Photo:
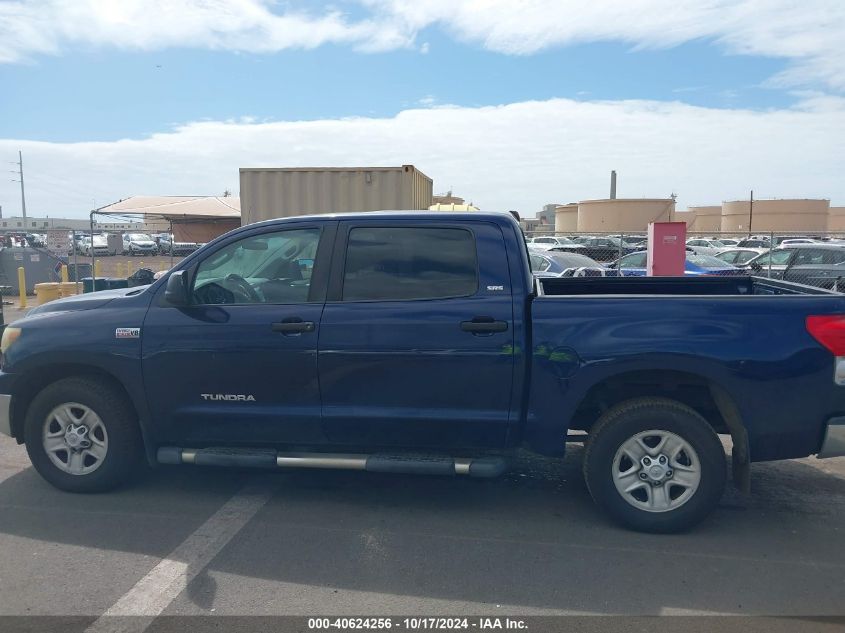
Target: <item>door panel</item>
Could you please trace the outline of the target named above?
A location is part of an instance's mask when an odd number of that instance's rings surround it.
[[[247,237],[230,241],[199,263],[194,274],[194,298],[206,304],[179,308],[153,304],[142,329],[143,374],[157,433],[163,440],[175,442],[244,444],[297,442],[318,443],[325,439],[320,422],[320,398],[317,374],[317,343],[334,231],[334,222],[328,227],[303,225],[286,231],[254,232]],[[320,241],[316,255],[312,250],[312,234]]]
[[[499,446],[504,443],[508,425],[513,374],[513,309],[510,280],[501,230],[493,225],[475,223],[465,227],[448,226],[470,232],[473,249],[477,241],[479,278],[466,296],[411,299],[408,264],[416,261],[415,274],[434,277],[436,287],[460,291],[463,282],[456,279],[440,280],[439,252],[445,249],[433,246],[427,254],[419,257],[407,254],[415,248],[410,242],[383,246],[387,254],[373,266],[383,284],[397,284],[374,291],[385,299],[366,300],[366,275],[348,271],[344,276],[344,258],[333,265],[332,286],[321,324],[319,356],[323,425],[330,441],[341,444],[437,446]],[[390,228],[390,222],[341,224],[338,237],[345,252],[346,239],[355,247],[355,228]],[[439,226],[434,223],[411,227],[402,222],[401,230],[424,229]],[[343,300],[342,279],[356,300]],[[357,265],[353,249],[344,257],[349,266]],[[362,252],[373,254],[380,246],[361,244]],[[392,292],[402,293],[403,300],[389,300]]]

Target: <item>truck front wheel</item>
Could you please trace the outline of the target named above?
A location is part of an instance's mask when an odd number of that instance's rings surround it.
[[[122,394],[106,382],[87,377],[75,377],[61,380],[46,387],[33,399],[25,417],[24,436],[27,451],[34,466],[42,477],[57,488],[71,492],[100,492],[116,488],[126,481],[142,460],[142,442],[133,411]]]
[[[660,398],[640,398],[621,403],[607,411],[592,428],[588,441],[583,466],[586,483],[595,503],[613,519],[628,528],[645,532],[668,533],[686,530],[703,520],[717,505],[723,493],[726,480],[725,451],[717,436],[704,418],[687,406],[672,400]]]

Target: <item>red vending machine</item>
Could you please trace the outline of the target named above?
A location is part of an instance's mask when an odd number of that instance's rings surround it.
[[[686,222],[657,222],[648,224],[647,276],[680,276],[684,274],[686,254]]]

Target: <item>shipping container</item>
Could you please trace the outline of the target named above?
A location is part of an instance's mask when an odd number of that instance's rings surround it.
[[[396,167],[300,168],[240,168],[240,191],[242,223],[247,224],[267,219],[308,214],[389,210],[425,210],[432,204],[433,180],[411,165]]]

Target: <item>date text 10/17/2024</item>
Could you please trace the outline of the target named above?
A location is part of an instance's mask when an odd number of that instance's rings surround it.
[[[470,618],[462,617],[449,618],[445,617],[404,617],[400,618],[382,617],[371,618],[363,617],[315,618],[308,618],[308,629],[316,631],[341,630],[494,630],[526,630],[528,626],[525,620],[519,618],[501,617],[479,617]]]

